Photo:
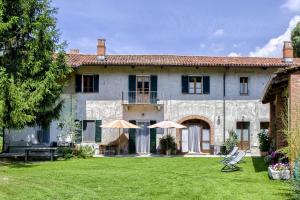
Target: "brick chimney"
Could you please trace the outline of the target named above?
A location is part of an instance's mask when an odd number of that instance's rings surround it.
[[[80,52],[80,50],[78,49],[71,49],[69,53],[72,54],[79,54]]]
[[[103,60],[105,59],[106,51],[105,39],[98,39],[97,50],[97,59],[99,60]]]
[[[294,58],[293,51],[292,42],[290,41],[284,41],[283,50],[283,62],[288,63],[292,63],[293,61],[293,56]]]

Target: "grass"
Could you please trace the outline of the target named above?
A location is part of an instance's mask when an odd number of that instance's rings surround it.
[[[288,182],[269,180],[264,162],[261,158],[245,158],[245,162],[241,163],[242,171],[227,173],[220,172],[221,165],[218,158],[110,158],[76,159],[67,161],[45,162],[29,164],[9,164],[0,166],[0,199],[71,199],[181,199],[263,199],[272,200],[287,199],[291,197]]]

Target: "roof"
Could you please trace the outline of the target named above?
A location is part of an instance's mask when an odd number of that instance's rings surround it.
[[[297,72],[300,72],[300,66],[298,65],[288,67],[279,69],[275,72],[272,78],[267,85],[265,89],[265,91],[262,100],[263,103],[267,103],[272,101],[273,100],[274,100],[276,94],[283,91],[281,90],[286,87],[287,87],[290,74]],[[299,63],[299,59],[295,59],[297,60],[295,61]]]
[[[167,55],[106,55],[103,60],[97,60],[97,55],[75,54],[68,54],[68,63],[73,67],[85,66],[90,65],[100,65],[107,66],[111,65],[118,66],[175,66],[190,67],[194,66],[205,67],[255,67],[280,68],[282,68],[291,66],[296,64],[300,64],[296,59],[294,63],[284,63],[282,58],[251,57],[224,57],[202,56],[189,56]]]

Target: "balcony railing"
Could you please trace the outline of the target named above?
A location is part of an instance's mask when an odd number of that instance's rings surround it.
[[[126,94],[122,93],[122,101],[124,105],[124,103],[133,104],[157,104],[158,101],[157,96],[157,91],[130,91]]]

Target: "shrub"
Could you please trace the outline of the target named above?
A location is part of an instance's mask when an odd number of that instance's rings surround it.
[[[166,154],[167,150],[171,150],[172,154],[173,153],[176,151],[176,145],[174,137],[168,134],[165,136],[164,136],[161,138],[159,144],[160,142],[160,147],[162,151],[162,152]]]
[[[73,148],[69,147],[59,147],[57,150],[58,156],[63,158],[65,159],[69,159],[73,157],[74,157],[73,154]]]
[[[236,145],[237,147],[238,142],[238,138],[236,132],[232,130],[229,133],[229,138],[225,141],[224,145],[226,148],[226,154],[227,154],[232,151],[232,150]]]
[[[272,152],[264,158],[264,160],[267,165],[271,165],[271,164],[273,165],[277,163],[288,163],[289,161],[285,154],[284,154],[280,152],[274,151]]]
[[[94,148],[90,146],[86,145],[84,146],[80,146],[75,148],[73,153],[74,153],[75,156],[79,158],[88,158],[93,156],[94,154]]]
[[[270,150],[270,139],[268,134],[267,131],[263,130],[259,133],[258,132],[258,137],[260,145],[259,146],[260,151],[265,152]]]

